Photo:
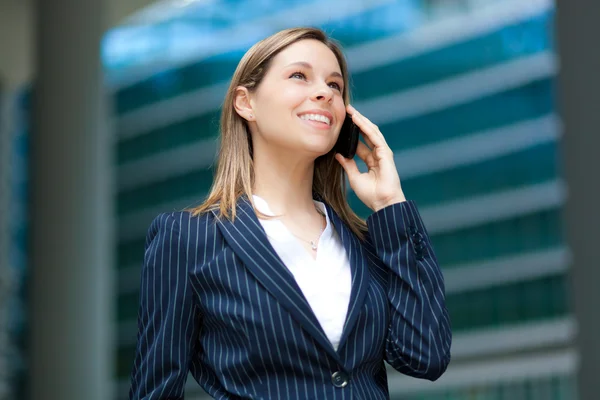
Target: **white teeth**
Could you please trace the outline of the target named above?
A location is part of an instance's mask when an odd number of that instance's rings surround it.
[[[305,114],[300,116],[301,119],[306,120],[312,120],[326,123],[326,124],[330,125],[330,120],[328,117],[318,114]]]

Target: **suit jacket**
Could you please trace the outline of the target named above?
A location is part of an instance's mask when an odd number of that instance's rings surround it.
[[[218,399],[389,399],[384,360],[397,370],[413,377],[435,380],[444,372],[450,360],[451,328],[445,304],[444,281],[428,236],[415,204],[411,201],[395,204],[373,213],[367,220],[368,234],[365,241],[360,241],[328,205],[327,212],[347,252],[351,264],[352,286],[347,316],[338,350],[334,350],[298,285],[271,245],[248,200],[244,197],[238,201],[236,220],[217,219],[213,212],[194,217],[188,212],[161,214],[152,223],[148,231],[141,279],[138,342],[131,379],[130,399],[183,399],[184,387],[189,371],[209,395]]]

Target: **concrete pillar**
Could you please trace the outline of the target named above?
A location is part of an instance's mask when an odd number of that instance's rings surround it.
[[[572,297],[579,328],[577,343],[581,360],[578,375],[579,399],[598,399],[598,381],[597,372],[600,365],[600,316],[598,309],[600,302],[600,271],[598,250],[600,238],[600,182],[598,176],[600,169],[600,75],[600,53],[597,49],[597,40],[600,35],[600,3],[595,0],[557,0],[557,25],[558,51],[560,63],[559,86],[559,105],[565,125],[563,145],[564,164],[569,193],[566,208],[567,240],[574,255],[574,264],[572,270]]]
[[[30,398],[34,400],[104,400],[113,398],[113,281],[113,225],[112,140],[108,132],[100,53],[100,44],[104,26],[104,5],[102,0],[36,0],[34,106],[31,145],[31,287]]]

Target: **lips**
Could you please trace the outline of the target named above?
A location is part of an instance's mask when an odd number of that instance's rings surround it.
[[[309,121],[314,121],[328,125],[326,126],[331,126],[333,121],[333,116],[330,112],[323,110],[315,109],[313,110],[308,110],[298,114],[301,119]]]

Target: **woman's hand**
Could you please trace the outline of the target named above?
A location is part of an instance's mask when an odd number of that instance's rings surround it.
[[[353,122],[359,127],[367,145],[359,141],[356,154],[368,166],[368,172],[361,173],[353,159],[347,159],[338,153],[335,157],[347,173],[350,185],[361,201],[375,212],[391,204],[402,202],[406,200],[401,187],[400,180],[394,161],[393,152],[387,144],[383,135],[377,126],[357,111],[352,106],[348,105],[347,110],[352,117]]]

